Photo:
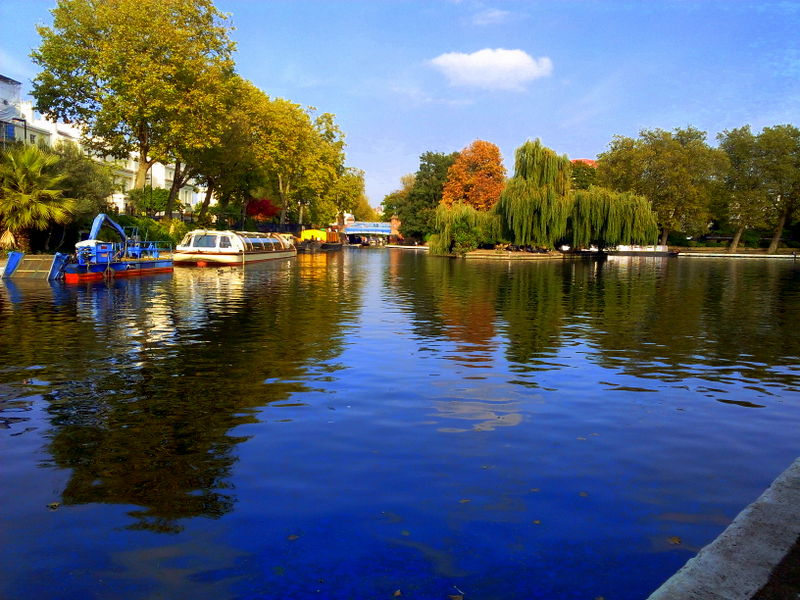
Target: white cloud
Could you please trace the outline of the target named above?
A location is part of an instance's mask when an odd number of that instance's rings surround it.
[[[481,26],[493,25],[505,23],[511,17],[512,13],[508,11],[497,9],[487,9],[473,15],[472,22],[474,25]]]
[[[451,85],[473,87],[494,90],[521,90],[524,84],[534,79],[549,76],[553,68],[552,62],[547,56],[537,59],[521,50],[491,49],[487,48],[470,54],[453,52],[443,54],[431,60],[430,64],[441,71],[448,79]]]

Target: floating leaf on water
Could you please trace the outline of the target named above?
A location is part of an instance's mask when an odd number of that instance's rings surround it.
[[[540,491],[540,488],[531,488],[530,491],[535,493]]]
[[[669,543],[674,545],[678,545],[682,543],[682,539],[680,537],[676,536],[672,536],[667,539]]]
[[[402,594],[401,590],[397,589],[393,594],[393,597],[401,597],[402,595]]]
[[[60,507],[60,503],[58,502],[54,502],[47,504],[47,506],[50,510],[55,510],[59,508]]]
[[[401,533],[401,535],[406,536],[411,536],[410,531],[406,530],[402,530]]]
[[[539,525],[541,524],[541,520],[537,519],[533,521],[533,524]]]
[[[585,437],[578,437],[576,439],[581,441],[585,441],[588,439]]]
[[[294,534],[290,534],[292,535],[287,536],[287,540],[292,541],[294,541],[300,538],[300,535]]]
[[[468,499],[464,498],[459,500],[459,503],[463,504],[471,502],[471,499]]]
[[[448,600],[463,600],[464,598],[464,596],[460,594],[456,594],[454,595],[448,595]]]
[[[579,496],[583,497],[587,497],[588,496],[588,492],[582,491],[580,493],[579,491]]]

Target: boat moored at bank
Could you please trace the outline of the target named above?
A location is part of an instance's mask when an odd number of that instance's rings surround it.
[[[97,281],[119,277],[128,277],[173,272],[173,263],[169,255],[172,246],[166,242],[141,240],[137,228],[124,228],[102,212],[95,217],[87,240],[76,243],[74,255],[59,253],[52,255],[27,255],[22,252],[11,252],[1,278],[22,278],[56,280],[62,279],[69,284]],[[99,239],[103,227],[114,231],[120,238],[115,242]]]
[[[230,230],[220,231],[203,229],[190,231],[176,248],[173,254],[173,260],[176,265],[202,266],[213,265],[226,265],[233,266],[268,261],[296,256],[297,251],[292,241],[285,236],[278,233],[235,231]]]

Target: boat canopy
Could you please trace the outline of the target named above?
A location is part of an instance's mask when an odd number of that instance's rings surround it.
[[[241,251],[266,250],[270,251],[288,249],[292,247],[292,243],[279,234],[259,232],[202,230],[195,230],[188,232],[176,250],[181,251],[191,251],[197,249],[201,250],[214,251],[218,249],[224,251]]]
[[[387,236],[391,235],[391,224],[387,222],[359,222],[357,221],[345,228],[345,233],[348,235],[374,235]]]

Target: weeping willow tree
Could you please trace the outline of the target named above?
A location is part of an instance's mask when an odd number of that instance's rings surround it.
[[[480,211],[469,205],[458,202],[449,207],[443,203],[439,204],[434,215],[434,227],[435,233],[430,237],[429,245],[431,253],[441,255],[455,254],[463,256],[467,252],[475,249],[483,243],[493,243],[501,238],[501,227],[499,215],[491,211]]]
[[[518,245],[535,245],[553,248],[556,241],[564,235],[571,207],[571,164],[567,156],[560,156],[545,146],[538,140],[528,141],[517,149],[515,155],[515,174],[507,183],[496,207],[508,236]]]
[[[658,237],[658,228],[656,216],[650,204],[645,198],[629,192],[615,192],[602,187],[593,186],[586,190],[577,190],[574,194],[574,200],[571,217],[572,243],[574,248],[588,247],[594,245],[601,249],[622,244],[654,244]]]

